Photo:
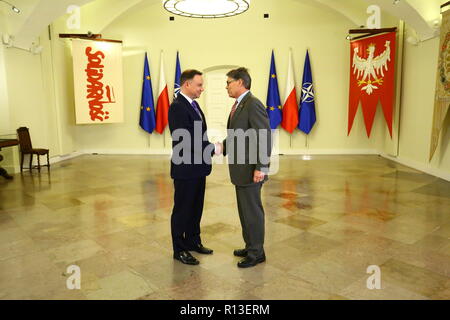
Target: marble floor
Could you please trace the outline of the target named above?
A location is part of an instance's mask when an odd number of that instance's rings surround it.
[[[0,299],[339,299],[450,299],[450,183],[377,156],[314,156],[308,162],[297,156],[280,156],[279,170],[263,188],[263,201],[266,213],[266,262],[249,269],[238,269],[232,251],[243,246],[234,189],[230,183],[226,165],[215,165],[207,181],[205,205],[202,222],[202,238],[205,245],[214,249],[214,254],[209,256],[192,253],[201,261],[199,266],[188,266],[172,259],[170,225],[173,194],[173,183],[169,176],[170,163],[168,156],[125,156],[85,155],[53,165],[50,171],[16,174],[13,180],[0,179]],[[74,284],[71,265],[78,266],[81,274],[81,289],[68,290],[67,283]],[[367,289],[377,274],[381,282],[381,289]],[[367,272],[370,265],[380,272]]]

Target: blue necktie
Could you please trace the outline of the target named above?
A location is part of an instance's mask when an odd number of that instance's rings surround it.
[[[203,119],[199,110],[199,106],[197,102],[194,100],[193,99],[191,106],[192,104],[192,106],[201,119],[203,120]]]

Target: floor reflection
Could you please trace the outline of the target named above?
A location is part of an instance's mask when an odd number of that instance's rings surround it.
[[[450,183],[376,156],[316,156],[306,162],[297,156],[280,157],[279,170],[263,188],[262,196],[266,214],[266,262],[245,270],[235,267],[239,259],[232,255],[233,249],[243,246],[234,190],[226,165],[216,165],[208,178],[202,227],[202,237],[205,245],[214,249],[214,255],[204,256],[193,253],[200,261],[200,266],[186,266],[172,259],[170,229],[173,194],[173,183],[169,176],[170,164],[167,156],[100,156],[86,155],[55,164],[50,171],[16,173],[14,180],[0,180],[0,299],[312,299],[450,299]],[[366,286],[368,265],[379,265],[382,277],[382,290],[369,290]],[[82,274],[81,290],[66,289],[67,269],[71,264],[80,266]]]

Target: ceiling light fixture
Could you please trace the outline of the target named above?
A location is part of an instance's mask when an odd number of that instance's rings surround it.
[[[10,3],[4,0],[0,0],[0,2],[3,2],[9,5],[14,12],[18,14],[21,12],[20,9],[19,9]]]
[[[164,8],[168,11],[174,14],[186,17],[197,18],[221,18],[233,16],[243,13],[249,9],[250,0],[162,0]]]

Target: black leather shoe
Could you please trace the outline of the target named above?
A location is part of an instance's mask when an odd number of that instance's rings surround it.
[[[233,251],[234,256],[242,257],[246,257],[247,255],[247,250],[245,249],[236,249],[235,251],[234,249],[234,253]]]
[[[201,254],[212,254],[213,252],[213,250],[203,246],[202,244],[198,244],[191,249],[191,250],[197,252]]]
[[[264,254],[260,257],[255,259],[253,258],[246,257],[240,261],[238,262],[237,266],[240,268],[245,268],[252,267],[258,264],[259,263],[263,262],[267,259],[266,258]]]
[[[177,253],[174,253],[174,259],[178,260],[184,264],[193,265],[198,265],[199,263],[200,262],[187,251],[181,251]]]

